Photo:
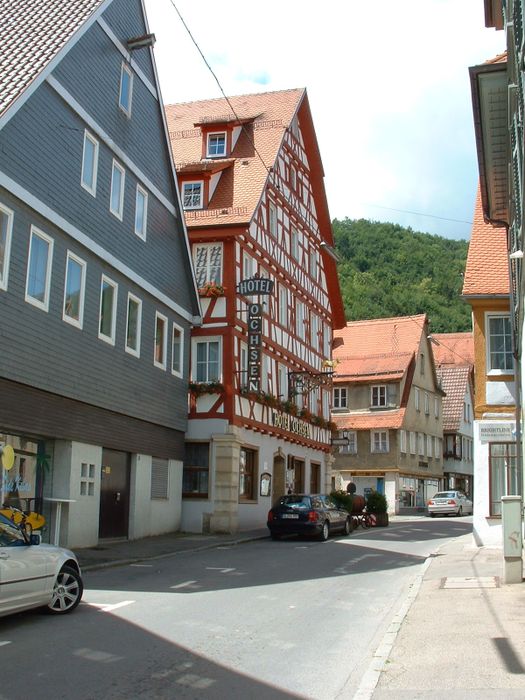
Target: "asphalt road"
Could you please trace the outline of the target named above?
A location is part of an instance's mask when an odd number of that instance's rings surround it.
[[[180,555],[160,560],[85,573],[84,603],[70,616],[54,618],[31,612],[0,619],[0,700],[43,699],[155,699],[312,698],[319,700],[352,699],[373,655],[426,558],[442,543],[471,530],[471,518],[429,519],[425,518],[330,539],[327,543],[291,538],[276,542],[265,540]]]

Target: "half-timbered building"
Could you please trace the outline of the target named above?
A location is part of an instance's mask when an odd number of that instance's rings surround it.
[[[331,477],[330,397],[332,329],[344,326],[344,314],[337,276],[331,228],[323,181],[323,171],[306,90],[298,89],[173,105],[166,107],[170,135],[203,311],[203,325],[192,332],[189,416],[183,484],[183,527],[188,530],[232,531],[263,524],[273,499],[285,492],[319,492],[329,488]]]

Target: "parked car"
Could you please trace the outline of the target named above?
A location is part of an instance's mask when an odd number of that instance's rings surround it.
[[[24,530],[7,518],[0,514],[0,616],[32,608],[42,607],[47,612],[55,614],[69,613],[77,607],[82,597],[83,587],[80,568],[76,557],[73,552],[63,548],[41,543],[38,535],[27,535]]]
[[[428,511],[431,517],[442,514],[443,515],[453,514],[459,516],[473,513],[473,504],[462,491],[453,490],[451,491],[444,491],[436,493],[428,502]]]
[[[268,513],[267,523],[272,539],[278,539],[283,535],[294,534],[312,536],[318,536],[321,540],[326,541],[331,533],[338,531],[348,536],[352,529],[351,516],[347,511],[340,508],[328,495],[316,494],[311,495],[299,494],[281,496]]]

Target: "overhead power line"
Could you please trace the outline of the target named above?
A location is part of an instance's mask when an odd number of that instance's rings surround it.
[[[467,224],[471,225],[474,223],[471,221],[461,220],[430,214],[408,210],[394,208],[370,203],[366,205],[386,210],[395,211],[400,213],[404,213],[426,217],[440,220]]]

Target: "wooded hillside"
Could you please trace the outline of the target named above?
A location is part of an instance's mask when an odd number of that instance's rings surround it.
[[[355,220],[346,218],[341,221],[334,219],[333,226],[336,249],[339,258],[338,271],[347,320],[360,320],[427,313],[431,332],[455,332],[471,330],[471,308],[460,298],[468,246],[468,242],[414,231],[396,224],[373,222],[365,219]]]

